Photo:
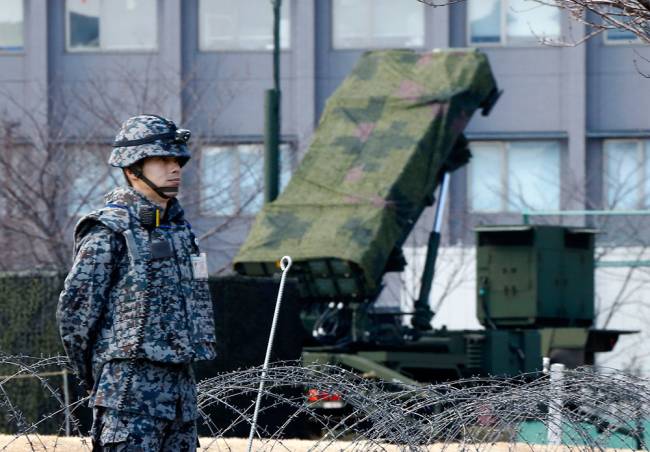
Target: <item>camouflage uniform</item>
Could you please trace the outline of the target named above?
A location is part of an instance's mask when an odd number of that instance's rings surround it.
[[[181,451],[194,450],[196,446],[196,431],[194,422],[183,423],[177,420],[172,422],[145,415],[107,411],[106,413],[100,412],[101,423],[103,427],[99,442],[104,446],[104,450],[115,452],[138,450],[139,451]]]
[[[196,240],[177,200],[171,197],[158,225],[150,221],[159,207],[132,188],[120,187],[106,195],[106,206],[82,218],[75,228],[75,260],[60,297],[57,314],[64,347],[83,384],[91,391],[90,405],[94,407],[93,437],[96,446],[109,450],[194,450],[196,443],[196,387],[190,362],[215,358],[213,311],[206,280],[194,278],[192,258],[200,253]],[[110,164],[124,167],[152,155],[170,156],[190,158],[185,145],[167,145],[163,139],[158,147],[147,144],[134,149],[115,147]],[[137,140],[148,133],[158,135],[166,132],[155,128],[159,121],[148,116],[128,119],[117,138]]]

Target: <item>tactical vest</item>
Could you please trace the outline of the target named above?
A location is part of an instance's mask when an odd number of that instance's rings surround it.
[[[128,271],[112,283],[107,308],[93,344],[93,362],[98,363],[116,359],[144,358],[159,363],[187,363],[192,361],[213,359],[215,355],[214,346],[215,340],[213,310],[207,280],[193,278],[191,256],[199,254],[195,239],[188,222],[174,223],[146,230],[126,206],[112,205],[89,214],[80,220],[75,229],[75,254],[86,229],[95,222],[99,222],[124,238],[128,254]]]

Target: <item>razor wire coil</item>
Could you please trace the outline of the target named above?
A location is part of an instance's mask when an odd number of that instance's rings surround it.
[[[532,450],[539,444],[548,444],[548,429],[558,432],[560,443],[567,450],[650,449],[650,380],[607,369],[584,368],[563,371],[561,382],[553,386],[548,374],[529,374],[511,378],[473,378],[419,386],[404,386],[378,380],[369,380],[345,369],[328,365],[301,366],[294,362],[278,362],[269,367],[264,375],[259,367],[221,374],[198,383],[199,424],[208,434],[202,450],[246,450],[227,447],[231,438],[252,427],[251,415],[261,379],[264,378],[264,404],[260,405],[255,450],[292,450],[291,438],[297,432],[314,437],[311,450],[455,450],[489,450],[499,443],[514,447],[524,446]],[[87,433],[80,425],[79,414],[87,399],[83,398],[66,405],[53,376],[43,376],[57,368],[69,368],[65,357],[35,358],[0,355],[0,363],[7,377],[0,380],[0,417],[11,420],[13,436],[0,443],[0,450],[11,450],[12,445],[24,440],[26,450],[43,450],[46,437],[39,431],[45,422],[56,420],[61,425],[57,433],[63,440],[66,408],[70,414],[71,435],[83,441]],[[11,390],[16,377],[29,375],[39,382],[42,391],[55,402],[56,408],[35,419],[24,415]],[[321,394],[340,397],[345,406],[336,410],[327,410],[319,400],[309,401],[306,394],[309,388],[317,388]],[[551,416],[552,406],[560,416]]]

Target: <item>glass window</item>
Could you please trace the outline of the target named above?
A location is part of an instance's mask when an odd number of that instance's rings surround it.
[[[470,183],[469,181],[470,210],[475,211],[488,212],[492,211],[496,212],[504,210],[504,206],[502,189],[503,183],[503,169],[504,171],[503,159],[504,149],[502,144],[497,142],[491,142],[489,143],[473,143],[471,147],[472,156],[473,155],[469,169]]]
[[[239,147],[239,177],[240,205],[243,214],[255,214],[260,210],[263,204],[264,174],[264,161],[262,157],[264,148],[256,145],[244,145]]]
[[[273,9],[271,0],[199,0],[199,44],[201,50],[273,50]],[[280,48],[287,49],[290,45],[290,0],[282,0],[280,12]]]
[[[472,157],[469,168],[469,188],[468,193],[470,210],[477,212],[492,212],[507,211],[518,212],[524,210],[555,210],[560,208],[560,143],[555,141],[514,141],[504,142],[471,143]]]
[[[213,146],[204,148],[202,152],[201,171],[201,213],[223,216],[246,215],[254,215],[260,210],[263,204],[263,197],[264,171],[263,162],[264,146],[260,144],[238,144],[240,145]],[[291,146],[287,144],[280,145],[281,169],[280,184],[282,190],[288,184],[292,171]]]
[[[75,216],[81,216],[103,206],[103,196],[112,189],[124,183],[124,177],[121,169],[106,165],[106,156],[104,150],[93,151],[74,149],[65,152],[75,152],[71,181],[68,191],[67,205],[68,215]]]
[[[95,50],[99,51],[142,50],[154,50],[157,46],[157,0],[67,0],[66,5],[68,36],[67,49],[72,50]]]
[[[479,1],[473,0],[468,3],[468,13],[470,32],[470,43],[499,43],[501,39],[501,0],[481,0]]]
[[[643,169],[642,173],[643,179],[643,183],[642,187],[643,191],[641,194],[641,202],[640,204],[642,208],[646,208],[650,207],[650,140],[644,140],[643,145]]]
[[[509,0],[509,7],[507,13],[507,22],[506,33],[508,42],[536,42],[544,38],[558,38],[560,35],[560,9],[556,7],[541,4],[534,0]]]
[[[205,148],[202,153],[201,168],[201,201],[200,199],[201,210],[206,213],[213,213],[227,216],[234,215],[237,209],[237,192],[235,189],[233,179],[236,179],[237,165],[237,161],[236,148],[223,146],[221,147]]]
[[[643,188],[647,183],[642,181],[644,171],[642,166],[643,152],[641,148],[641,143],[637,140],[607,140],[604,144],[606,199],[607,209],[635,209],[642,206]]]
[[[19,51],[23,50],[23,0],[3,0],[0,10],[0,52],[4,51],[8,52]]]
[[[507,159],[508,175],[508,211],[534,210],[559,210],[560,190],[560,148],[558,142],[523,142],[515,141],[509,143]]]
[[[641,40],[633,33],[631,31],[618,29],[608,29],[605,33],[606,42],[611,43],[625,43],[637,41]]]
[[[535,0],[470,0],[468,6],[469,40],[470,44],[531,44],[545,38],[559,38],[561,33],[561,22],[560,9],[556,7],[539,3]]]
[[[424,6],[420,2],[408,0],[333,0],[333,47],[337,49],[362,48],[385,48],[422,47],[424,43]]]
[[[614,28],[604,31],[605,43],[610,44],[618,44],[641,43],[641,39],[632,32],[624,29]],[[615,20],[625,23],[630,21],[631,17],[620,8],[616,7],[609,7],[604,10]]]

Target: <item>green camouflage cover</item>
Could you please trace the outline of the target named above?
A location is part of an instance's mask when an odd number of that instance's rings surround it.
[[[234,261],[236,271],[253,276],[268,275],[278,270],[276,263],[283,255],[290,255],[294,261],[291,273],[299,278],[304,296],[328,299],[366,299],[379,293],[381,280],[392,252],[400,248],[423,209],[430,201],[446,164],[448,168],[464,146],[454,146],[463,139],[462,132],[474,111],[480,107],[489,107],[496,93],[496,85],[486,55],[474,50],[435,51],[422,54],[407,49],[365,52],[351,73],[329,99],[308,152],[283,193],[259,213],[248,237]]]

